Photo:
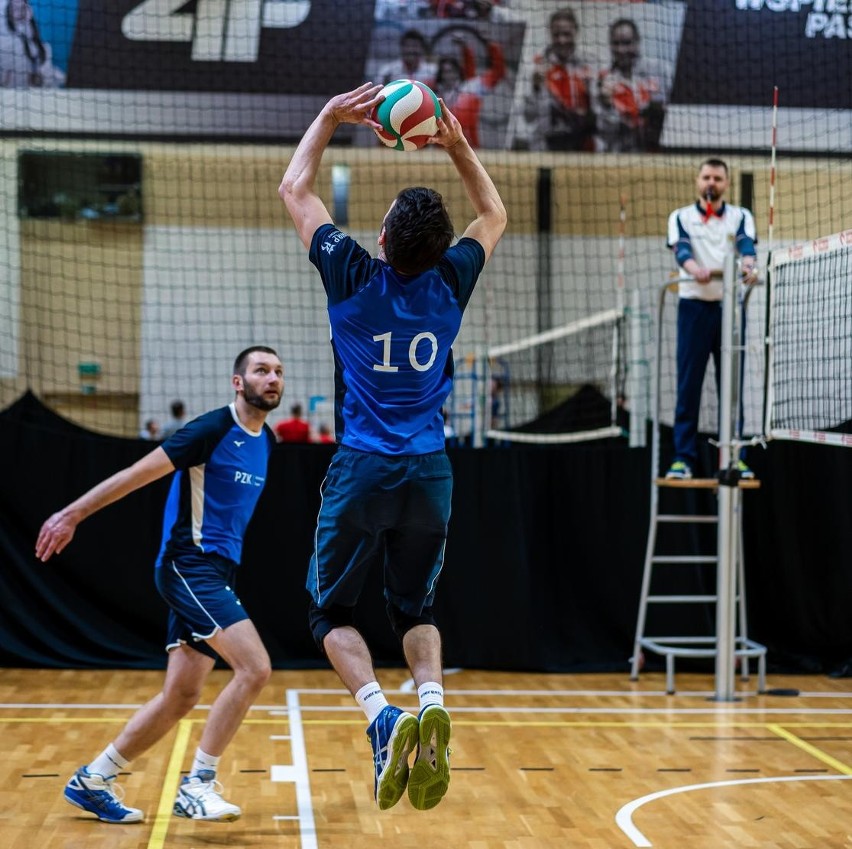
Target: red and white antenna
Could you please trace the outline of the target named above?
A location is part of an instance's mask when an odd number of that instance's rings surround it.
[[[768,229],[767,237],[768,241],[768,247],[770,258],[773,247],[775,195],[776,163],[777,135],[778,91],[778,87],[774,85],[773,96],[772,127],[771,134],[770,188],[769,197],[769,206]]]

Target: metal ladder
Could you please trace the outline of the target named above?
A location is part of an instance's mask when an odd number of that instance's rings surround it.
[[[718,635],[696,636],[646,635],[649,605],[698,604],[719,604],[719,594],[695,593],[684,594],[652,592],[655,567],[675,568],[687,564],[712,564],[719,568],[720,554],[658,554],[659,525],[689,524],[703,525],[712,524],[719,525],[719,515],[715,513],[659,513],[660,488],[676,490],[717,490],[724,484],[718,479],[669,480],[658,476],[660,453],[659,421],[660,411],[661,340],[666,292],[677,291],[677,284],[669,282],[661,288],[657,324],[657,361],[654,383],[653,434],[652,438],[650,520],[633,653],[631,660],[631,680],[638,680],[646,650],[665,657],[667,694],[675,693],[675,658],[717,658],[719,647]],[[739,661],[742,680],[749,678],[749,660],[756,657],[758,664],[758,692],[766,691],[766,648],[747,637],[743,544],[741,524],[737,523],[736,539],[731,541],[730,552],[735,560],[732,593],[736,629],[731,650],[734,658]],[[759,488],[760,482],[756,480],[735,481],[733,509],[738,512],[740,490]]]

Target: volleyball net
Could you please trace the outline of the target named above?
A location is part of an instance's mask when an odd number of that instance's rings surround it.
[[[623,311],[610,309],[513,343],[493,347],[488,352],[491,375],[489,399],[491,414],[486,424],[486,437],[499,441],[545,444],[585,441],[622,435],[616,421],[619,393],[623,376]]]
[[[852,447],[852,229],[773,252],[770,281],[768,384],[765,430],[767,437]]]

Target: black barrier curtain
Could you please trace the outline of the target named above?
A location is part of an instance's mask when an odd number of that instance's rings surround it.
[[[584,446],[460,448],[450,450],[456,477],[450,535],[435,608],[444,634],[446,665],[472,668],[566,672],[627,670],[634,632],[648,522],[649,451],[616,440]],[[154,587],[152,571],[160,540],[162,511],[168,480],[159,481],[86,519],[64,553],[43,565],[34,558],[34,543],[42,520],[88,488],[151,450],[149,442],[96,435],[63,420],[28,393],[0,415],[0,431],[5,455],[0,496],[0,665],[70,668],[162,668],[166,610]],[[770,670],[844,673],[852,656],[852,529],[848,520],[852,451],[822,446],[774,442],[767,451],[754,450],[748,460],[763,482],[762,490],[745,495],[744,517],[750,636],[769,646]],[[238,591],[268,647],[275,668],[312,668],[326,665],[308,632],[304,580],[312,545],[321,483],[334,446],[279,445],[273,453],[268,482],[248,532]],[[381,665],[399,665],[402,656],[385,618],[379,564],[371,575],[356,617]],[[686,540],[698,549],[707,539]]]

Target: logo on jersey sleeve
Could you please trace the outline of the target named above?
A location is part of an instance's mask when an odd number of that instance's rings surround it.
[[[236,469],[234,476],[234,482],[245,485],[258,487],[262,487],[265,482],[265,477]]]

